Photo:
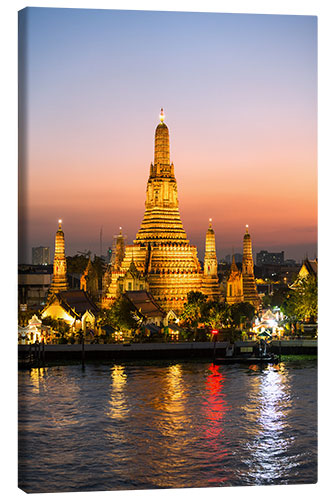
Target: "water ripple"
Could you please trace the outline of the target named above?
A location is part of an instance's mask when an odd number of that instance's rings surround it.
[[[202,363],[169,364],[149,365],[88,365],[83,373],[78,365],[19,372],[19,485],[27,492],[85,491],[239,485],[314,483],[317,477],[317,451],[316,366],[310,363],[281,365],[281,369],[252,370],[235,366],[225,367]]]

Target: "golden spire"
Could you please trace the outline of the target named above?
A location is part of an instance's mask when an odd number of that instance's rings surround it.
[[[58,221],[58,229],[56,233],[55,240],[55,249],[53,269],[53,276],[52,283],[50,288],[50,292],[57,293],[68,289],[67,278],[67,265],[65,253],[65,245],[64,234],[62,230],[62,221],[60,218]]]
[[[161,164],[159,165],[170,166],[170,155],[169,136],[169,132],[168,128],[164,122],[165,115],[164,114],[163,108],[161,108],[160,118],[160,122],[157,127],[155,133],[155,146],[154,165]]]
[[[231,272],[238,272],[238,268],[235,261],[235,256],[233,252],[232,258],[231,269],[230,268]]]

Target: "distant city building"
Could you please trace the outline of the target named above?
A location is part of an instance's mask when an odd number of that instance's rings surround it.
[[[287,265],[293,266],[297,265],[296,261],[293,259],[287,259],[284,261],[284,265],[285,265],[289,266]]]
[[[37,266],[29,265],[19,265],[18,272],[18,297],[19,307],[21,311],[28,310],[37,310],[45,305],[52,278],[52,265],[41,265]]]
[[[51,263],[50,256],[50,249],[49,247],[45,247],[39,246],[41,247],[33,247],[32,250],[32,264],[35,265],[48,265]]]
[[[285,251],[273,253],[275,252],[269,252],[265,250],[261,250],[260,252],[256,254],[256,262],[257,266],[260,266],[269,264],[273,264],[280,265],[284,264],[284,252]]]
[[[233,256],[236,264],[240,264],[242,263],[243,255],[239,253],[236,253],[232,256],[229,254],[225,256],[224,261],[228,264],[230,265],[232,261]]]

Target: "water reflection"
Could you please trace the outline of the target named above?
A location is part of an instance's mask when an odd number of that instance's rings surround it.
[[[227,409],[226,402],[224,398],[225,396],[222,392],[223,385],[225,380],[224,376],[220,373],[218,366],[212,364],[209,368],[210,373],[207,378],[206,382],[207,394],[207,398],[204,402],[204,413],[207,420],[207,425],[205,431],[205,435],[206,439],[214,439],[224,436],[223,419]]]
[[[248,444],[250,455],[248,462],[250,469],[250,478],[258,484],[268,484],[282,478],[286,470],[291,468],[295,465],[290,461],[288,450],[290,448],[292,441],[285,429],[289,426],[287,418],[292,406],[289,383],[282,362],[279,369],[271,366],[262,372],[253,377],[252,391],[248,407],[247,408],[248,415],[252,414],[251,422],[252,421],[254,437],[253,441]],[[255,409],[253,406],[254,401],[256,405]]]
[[[84,374],[79,366],[51,367],[45,370],[23,371],[19,373],[20,482],[30,493],[58,491],[145,489],[163,487],[175,488],[280,483],[308,483],[316,481],[316,370],[313,366],[294,369],[288,363],[278,371],[273,367],[260,372],[237,366],[228,367],[189,362],[185,364],[137,365],[94,366],[87,364]]]
[[[66,376],[63,369],[59,369],[55,372],[57,376],[50,376],[50,370],[47,367],[43,368],[32,368],[29,373],[29,378],[31,385],[32,393],[35,393],[37,397],[35,404],[36,408],[30,408],[29,404],[20,393],[20,404],[21,408],[25,408],[25,417],[31,426],[35,423],[32,418],[33,414],[39,423],[40,430],[51,427],[61,428],[79,423],[78,417],[82,408],[77,398],[79,389],[74,379]],[[59,410],[59,401],[61,404]]]
[[[180,364],[169,366],[164,380],[165,386],[164,396],[161,402],[161,414],[163,421],[160,427],[164,435],[170,436],[176,438],[178,433],[182,431],[187,421],[186,415],[184,409],[185,400],[184,395],[184,386],[182,376],[182,368]]]
[[[225,418],[228,407],[225,394],[223,392],[225,381],[225,377],[220,371],[220,367],[211,363],[209,367],[209,373],[206,380],[206,394],[203,403],[204,424],[203,427],[204,453],[205,461],[210,462],[212,466],[212,470],[210,476],[207,480],[211,485],[218,485],[230,478],[225,475],[223,465],[230,452],[228,444],[228,440],[225,435]]]
[[[124,366],[118,365],[114,365],[111,370],[111,392],[110,396],[108,416],[114,419],[121,420],[125,419],[129,410],[126,403],[125,394],[125,388],[127,381],[127,377]]]
[[[42,389],[45,389],[45,379],[47,375],[47,368],[32,368],[30,371],[30,380],[32,384],[32,391],[38,394]]]

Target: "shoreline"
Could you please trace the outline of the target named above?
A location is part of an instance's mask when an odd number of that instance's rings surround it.
[[[61,365],[70,362],[84,363],[91,362],[145,361],[171,361],[175,360],[192,361],[198,359],[214,361],[214,352],[217,358],[225,356],[229,342],[206,342],[184,342],[182,343],[155,343],[133,344],[84,344],[84,350],[81,344],[66,344],[46,345],[37,347],[33,345],[18,345],[18,360],[19,368],[24,368],[49,365],[48,363]],[[298,339],[300,340],[274,341],[269,345],[269,353],[285,356],[317,356],[317,340]],[[235,343],[235,352],[241,353],[250,348],[254,350],[258,344],[253,341],[240,341]]]

